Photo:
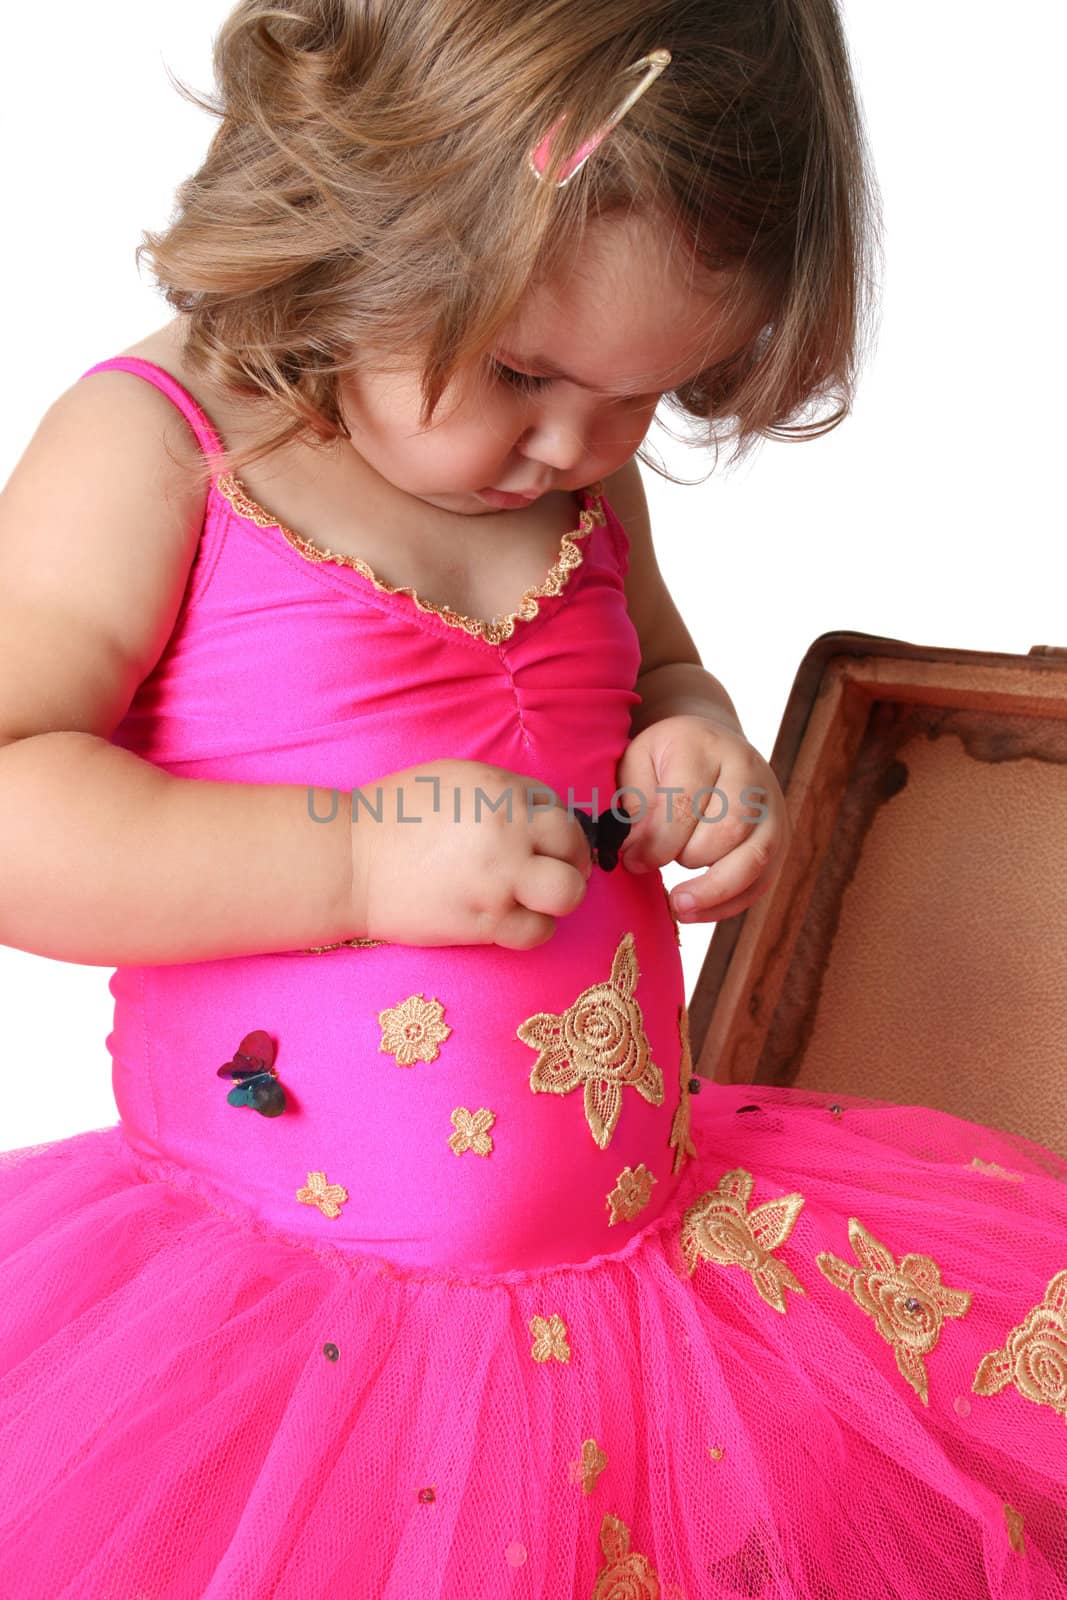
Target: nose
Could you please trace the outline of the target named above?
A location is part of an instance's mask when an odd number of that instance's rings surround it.
[[[522,455],[547,467],[562,475],[571,472],[586,456],[587,448],[581,432],[565,421],[545,416],[529,428],[519,442],[518,449]]]

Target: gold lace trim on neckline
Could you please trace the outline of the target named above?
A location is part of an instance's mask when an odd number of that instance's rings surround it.
[[[443,622],[497,645],[512,636],[517,621],[528,621],[538,615],[540,598],[561,594],[568,581],[570,572],[582,563],[583,552],[578,543],[598,525],[605,525],[601,480],[577,492],[591,502],[579,514],[579,526],[563,534],[555,561],[542,582],[524,592],[515,610],[488,620],[470,617],[448,606],[423,599],[412,586],[393,585],[378,578],[369,564],[363,558],[340,554],[319,546],[279,521],[253,499],[236,476],[224,473],[215,479],[217,489],[239,515],[264,528],[277,528],[293,548],[306,559],[315,563],[328,561],[354,568],[376,589],[384,593],[407,595],[419,610],[437,615]]]

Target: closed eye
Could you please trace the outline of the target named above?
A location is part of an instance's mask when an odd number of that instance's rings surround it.
[[[496,376],[513,387],[525,391],[534,392],[550,385],[554,380],[549,377],[540,376],[519,372],[491,358],[490,365]]]

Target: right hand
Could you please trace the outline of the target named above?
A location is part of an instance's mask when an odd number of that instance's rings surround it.
[[[522,950],[547,942],[555,930],[556,919],[573,911],[583,900],[592,867],[591,852],[580,823],[560,802],[549,806],[550,790],[537,780],[500,767],[473,761],[443,759],[409,767],[361,788],[367,804],[357,803],[350,826],[353,857],[352,910],[362,936],[411,945],[491,944]],[[382,798],[380,823],[367,807],[377,805],[379,786]],[[475,816],[475,790],[482,789],[479,813]],[[511,820],[505,796],[511,791]]]

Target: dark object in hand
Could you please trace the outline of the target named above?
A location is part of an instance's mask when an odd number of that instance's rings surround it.
[[[235,1106],[248,1106],[267,1117],[279,1116],[286,1109],[286,1098],[274,1066],[275,1044],[264,1030],[254,1030],[246,1035],[231,1060],[217,1069],[217,1076],[233,1078],[239,1080],[227,1095],[228,1103]]]
[[[606,871],[612,871],[617,864],[619,851],[631,828],[631,820],[625,812],[621,818],[609,807],[596,818],[577,808],[574,813],[583,829],[590,846],[594,862]]]

